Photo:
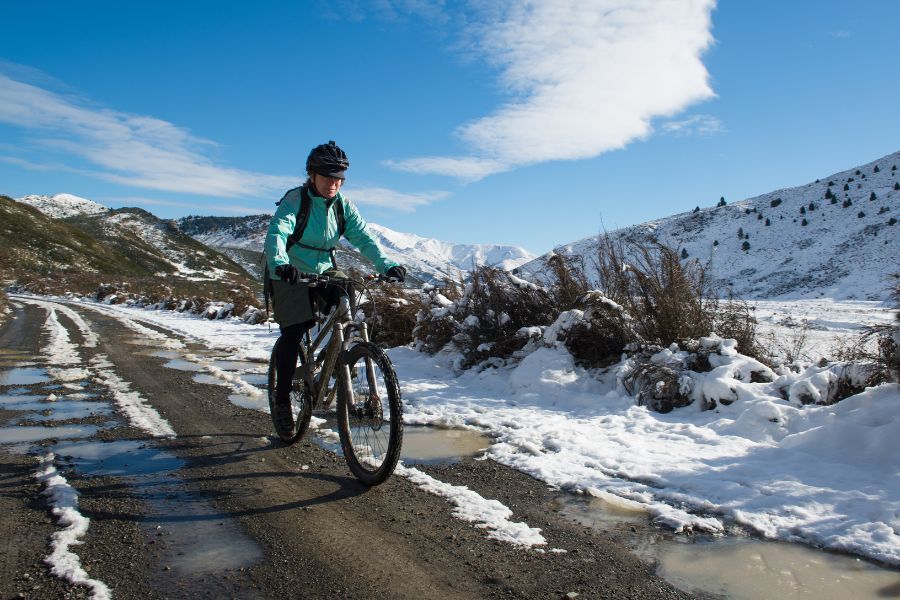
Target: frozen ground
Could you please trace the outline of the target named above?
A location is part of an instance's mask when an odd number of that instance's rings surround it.
[[[719,346],[719,366],[698,382],[702,389],[731,396],[732,404],[704,412],[694,405],[662,415],[638,406],[622,391],[615,368],[603,374],[588,373],[574,365],[568,353],[548,337],[546,344],[512,368],[457,374],[451,369],[452,356],[429,357],[404,347],[389,351],[401,380],[406,422],[479,429],[494,438],[487,455],[564,490],[600,496],[613,504],[644,508],[659,522],[678,530],[726,531],[737,527],[773,539],[790,540],[854,553],[900,566],[900,425],[900,386],[893,383],[875,387],[832,406],[805,405],[782,399],[776,388],[819,390],[827,376],[815,365],[797,372],[781,370],[775,383],[751,383],[740,375],[748,362],[727,343],[711,341]],[[786,344],[802,319],[809,323],[807,352],[812,359],[826,353],[832,342],[858,330],[861,325],[889,321],[893,316],[881,303],[818,301],[756,302],[762,327]],[[278,332],[264,325],[250,326],[237,320],[211,321],[184,314],[84,303],[86,307],[116,315],[125,320],[150,322],[229,354],[233,358],[265,359]]]

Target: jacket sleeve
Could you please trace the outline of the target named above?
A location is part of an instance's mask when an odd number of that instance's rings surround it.
[[[387,258],[375,239],[368,230],[366,223],[352,202],[344,198],[345,238],[367,258],[372,261],[380,273],[384,273],[391,267],[399,264]]]
[[[298,199],[300,194],[287,194],[279,205],[270,222],[264,245],[264,249],[271,278],[278,278],[274,273],[277,266],[290,263],[286,250],[286,243],[288,238],[293,232],[295,226],[297,212],[299,208]]]

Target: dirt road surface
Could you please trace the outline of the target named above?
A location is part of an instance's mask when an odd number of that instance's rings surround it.
[[[78,509],[91,523],[78,544],[69,547],[90,579],[104,583],[116,599],[179,598],[689,598],[653,574],[652,570],[615,539],[569,521],[551,506],[558,493],[532,478],[488,460],[468,459],[451,464],[417,467],[442,482],[464,486],[511,508],[515,520],[540,529],[548,545],[529,549],[491,539],[484,530],[453,516],[453,505],[396,475],[383,485],[369,490],[351,476],[341,456],[307,440],[288,448],[272,436],[268,414],[231,404],[227,387],[194,383],[192,373],[164,367],[166,359],[150,356],[134,343],[135,334],[115,318],[80,307],[71,307],[97,336],[96,346],[87,345],[85,333],[63,311],[56,314],[86,364],[103,355],[113,372],[169,422],[178,435],[161,439],[133,426],[116,407],[110,390],[92,377],[79,392],[92,411],[70,419],[48,420],[12,401],[0,404],[0,427],[47,427],[44,439],[0,448],[0,594],[4,598],[89,598],[98,591],[54,576],[45,560],[61,526],[37,477],[39,457],[53,451],[57,470],[78,493]],[[13,314],[0,331],[0,370],[47,367],[48,306],[12,299]],[[75,387],[48,381],[0,387],[0,394],[63,395]],[[73,426],[96,426],[73,443],[55,434]],[[105,461],[90,458],[94,455],[113,448],[119,453]]]

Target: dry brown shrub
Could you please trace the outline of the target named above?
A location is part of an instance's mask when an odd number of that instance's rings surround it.
[[[894,281],[891,296],[894,302],[894,320],[892,324],[869,326],[864,328],[861,334],[854,339],[849,344],[835,348],[835,354],[838,360],[860,363],[870,363],[876,371],[872,384],[890,381],[896,383],[900,382],[900,272],[889,276]]]
[[[644,342],[641,335],[637,332],[631,316],[620,306],[608,299],[601,291],[591,291],[581,297],[576,307],[584,310],[583,318],[571,326],[565,333],[565,345],[578,364],[590,368],[603,367],[608,366],[618,361],[628,345]]]
[[[385,347],[393,347],[406,345],[412,342],[416,318],[423,305],[419,291],[406,289],[395,286],[374,286],[367,291],[367,301],[360,306],[366,316],[370,341]]]
[[[657,344],[664,347],[680,340],[700,338],[714,333],[724,337],[737,339],[742,352],[752,356],[759,354],[756,342],[756,322],[751,306],[731,295],[725,300],[720,299],[707,266],[696,259],[682,260],[677,251],[654,239],[640,241],[615,239],[608,235],[602,235],[599,240],[597,262],[601,286],[606,295],[630,316],[639,339],[633,340]]]
[[[506,359],[527,342],[527,338],[516,334],[523,327],[550,325],[560,312],[553,296],[547,290],[519,279],[504,270],[483,266],[476,269],[457,300],[448,305],[449,297],[438,298],[439,305],[421,313],[415,336],[421,348],[432,353],[437,352],[451,341],[463,355],[462,368],[467,368],[493,358]]]
[[[442,286],[432,287],[423,291],[422,304],[416,316],[416,323],[413,330],[413,339],[420,349],[430,354],[435,354],[447,345],[458,332],[459,326],[454,317],[451,310],[454,305],[462,296],[462,287],[460,283],[450,279],[445,279]]]

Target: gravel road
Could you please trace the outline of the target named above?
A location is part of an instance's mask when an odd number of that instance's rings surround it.
[[[540,528],[548,543],[545,549],[527,549],[489,539],[485,531],[454,517],[451,504],[396,475],[380,487],[368,489],[351,477],[342,457],[306,440],[288,448],[273,437],[268,415],[231,404],[227,387],[194,383],[192,373],[163,367],[166,359],[150,356],[133,343],[135,334],[114,318],[73,306],[98,337],[97,347],[88,347],[78,327],[62,311],[57,315],[87,364],[93,356],[106,355],[115,373],[171,423],[178,436],[160,439],[135,428],[117,411],[108,389],[91,380],[83,391],[98,408],[89,415],[65,420],[41,420],[9,403],[0,404],[0,425],[56,427],[94,424],[96,431],[73,445],[86,456],[88,448],[120,448],[119,467],[65,456],[62,437],[33,442],[27,452],[0,445],[0,597],[5,598],[89,598],[92,590],[55,577],[44,560],[50,553],[51,536],[61,529],[35,476],[39,455],[55,451],[57,468],[79,495],[79,510],[91,522],[81,544],[70,547],[89,576],[106,584],[116,599],[181,598],[688,598],[663,580],[618,541],[569,520],[552,507],[557,493],[533,478],[488,460],[468,459],[451,464],[418,467],[443,482],[466,486],[484,497],[500,501],[513,511],[515,520]],[[0,371],[30,361],[42,367],[47,308],[12,299],[13,313],[0,330]],[[16,392],[45,397],[52,382],[16,386]]]

